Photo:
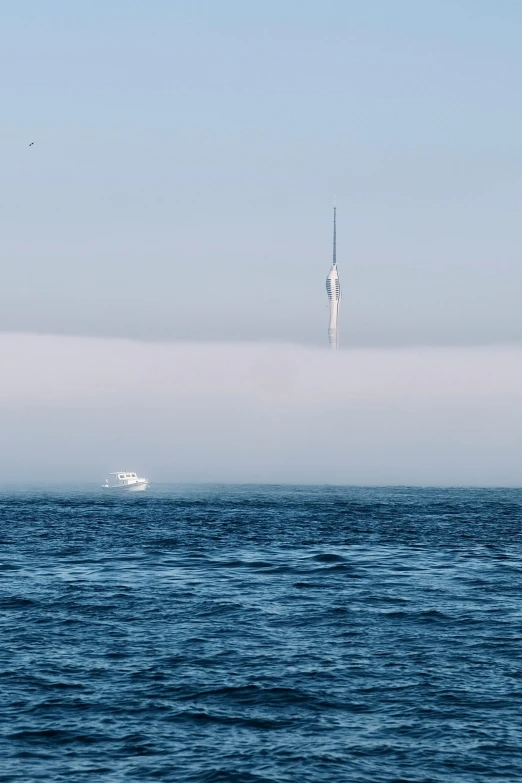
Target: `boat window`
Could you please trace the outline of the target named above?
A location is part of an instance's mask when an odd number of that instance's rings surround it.
[[[132,472],[131,477],[135,478],[137,476],[135,475],[137,474],[133,473]]]
[[[123,474],[119,474],[118,477],[120,480],[124,478],[124,475]]]

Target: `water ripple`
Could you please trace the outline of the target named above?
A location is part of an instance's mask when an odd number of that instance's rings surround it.
[[[106,783],[140,780],[252,783],[344,783],[476,783],[522,779],[522,612],[520,608],[522,493],[516,490],[445,490],[255,487],[158,488],[142,498],[113,498],[99,493],[23,493],[0,496],[0,700],[4,719],[0,739],[0,781],[83,781],[97,776]]]

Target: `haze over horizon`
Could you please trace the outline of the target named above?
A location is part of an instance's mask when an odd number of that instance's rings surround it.
[[[155,482],[210,482],[451,485],[518,486],[522,472],[522,348],[357,349],[336,353],[296,345],[191,343],[155,344],[93,338],[0,334],[0,352],[4,381],[0,388],[0,483],[100,482],[114,469],[136,469]]]

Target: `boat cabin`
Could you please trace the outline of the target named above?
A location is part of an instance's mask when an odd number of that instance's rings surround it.
[[[114,472],[109,475],[114,476],[115,485],[117,486],[133,484],[140,480],[135,472],[125,472]]]

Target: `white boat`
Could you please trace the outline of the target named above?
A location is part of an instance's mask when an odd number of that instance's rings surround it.
[[[145,491],[150,486],[150,482],[147,478],[139,477],[135,472],[122,471],[109,474],[114,477],[111,484],[107,478],[103,488],[115,490],[136,492],[141,491]]]

